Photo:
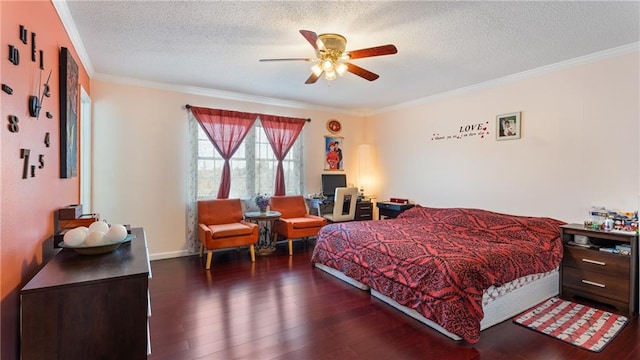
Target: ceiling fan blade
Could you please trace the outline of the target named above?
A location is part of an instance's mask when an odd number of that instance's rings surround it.
[[[306,58],[278,58],[276,59],[259,59],[260,62],[283,61],[315,61],[318,59]]]
[[[313,84],[319,79],[322,74],[321,72],[319,75],[317,75],[314,73],[313,72],[305,82],[305,84]]]
[[[396,54],[398,49],[393,45],[389,44],[390,45],[386,45],[375,47],[357,50],[347,52],[351,60],[352,59],[379,56],[385,55]]]
[[[305,39],[312,45],[315,50],[318,50],[317,44],[317,40],[318,38],[316,33],[312,31],[306,30],[300,30],[300,32]]]
[[[348,71],[367,80],[372,81],[373,81],[379,78],[379,75],[376,74],[369,71],[365,69],[350,63],[346,63],[347,67],[347,71]]]

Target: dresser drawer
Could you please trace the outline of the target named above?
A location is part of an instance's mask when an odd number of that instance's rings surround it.
[[[606,274],[612,276],[629,279],[630,269],[630,256],[626,256],[614,254],[572,246],[564,246],[563,266]]]
[[[563,287],[571,288],[585,294],[592,294],[625,302],[629,302],[629,283],[628,278],[623,278],[615,276],[611,276],[596,272],[587,271],[570,267],[563,267],[562,272],[562,281]]]

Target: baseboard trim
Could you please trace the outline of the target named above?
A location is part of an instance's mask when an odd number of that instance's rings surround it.
[[[186,250],[182,250],[180,251],[168,252],[151,254],[149,255],[150,261],[166,259],[182,257],[187,256],[197,255],[197,253],[193,253]]]

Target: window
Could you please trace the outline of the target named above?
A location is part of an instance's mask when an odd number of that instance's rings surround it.
[[[275,185],[275,177],[277,162],[267,138],[259,121],[256,121],[239,148],[230,161],[231,175],[231,183],[230,198],[251,198],[257,194],[273,194]],[[211,199],[217,196],[224,161],[215,149],[201,127],[198,125],[197,162],[197,199]],[[303,184],[302,140],[302,132],[289,152],[283,162],[287,194],[302,194]]]

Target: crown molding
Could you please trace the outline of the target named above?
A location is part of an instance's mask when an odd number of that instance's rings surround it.
[[[51,0],[65,29],[79,57],[82,64],[91,79],[94,75],[95,71],[84,46],[81,39],[67,5],[66,0]]]
[[[299,109],[313,110],[334,113],[338,113],[353,116],[363,116],[362,112],[348,110],[331,107],[318,106],[307,103],[246,94],[193,86],[171,84],[109,75],[97,73],[92,79],[102,81],[142,87],[202,96],[230,100],[255,103],[258,104]]]
[[[75,49],[82,63],[90,78],[104,81],[159,89],[209,97],[213,97],[230,100],[242,101],[268,105],[300,109],[305,109],[322,111],[334,113],[339,113],[354,116],[363,116],[363,112],[343,109],[318,106],[306,103],[244,94],[212,89],[182,85],[176,85],[108,75],[96,73],[87,53],[76,26],[70,13],[66,0],[51,0]]]
[[[640,42],[636,42],[583,56],[552,64],[529,70],[495,79],[469,86],[422,98],[387,107],[379,109],[369,114],[369,116],[382,113],[430,103],[441,100],[495,87],[529,78],[531,78],[558,71],[591,63],[602,60],[640,51]]]

